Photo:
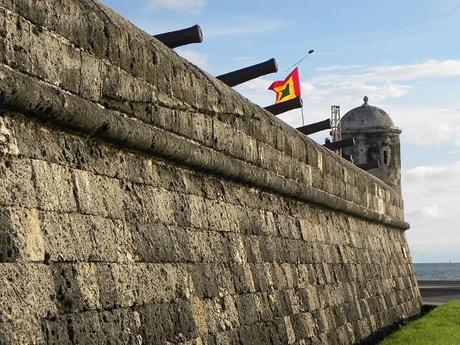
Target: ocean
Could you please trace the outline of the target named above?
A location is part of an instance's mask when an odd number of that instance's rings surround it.
[[[460,263],[415,263],[414,266],[417,280],[460,280]]]

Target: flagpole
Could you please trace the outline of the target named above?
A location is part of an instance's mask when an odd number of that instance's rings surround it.
[[[301,59],[295,63],[295,64],[283,71],[283,73],[288,71],[292,68],[296,66],[302,62],[310,55],[315,51],[313,50],[309,50],[305,56]]]
[[[301,108],[302,120],[302,126],[306,125],[305,124],[304,118],[304,114],[303,103]]]

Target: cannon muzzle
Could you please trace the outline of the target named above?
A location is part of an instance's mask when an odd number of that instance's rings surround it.
[[[278,67],[275,58],[270,59],[270,60],[231,72],[217,76],[217,78],[229,86],[235,86],[267,74],[274,73],[278,71]]]
[[[323,145],[325,147],[333,151],[352,146],[356,143],[355,142],[354,138],[347,138],[349,139],[339,140],[341,141],[330,142]]]
[[[375,169],[380,167],[380,163],[376,160],[362,164],[358,165],[356,165],[360,168],[367,171],[368,170]]]
[[[309,135],[323,130],[330,129],[331,127],[331,121],[332,120],[328,119],[326,120],[314,123],[297,128],[297,130],[306,135]]]
[[[265,107],[264,109],[270,112],[275,115],[278,115],[293,109],[301,108],[303,104],[301,98],[297,97],[290,100],[283,102],[274,104],[270,106]]]
[[[154,37],[170,48],[172,49],[177,47],[186,45],[194,43],[201,43],[203,40],[203,36],[202,31],[199,25],[195,25],[185,29],[163,33],[162,34],[154,35]]]

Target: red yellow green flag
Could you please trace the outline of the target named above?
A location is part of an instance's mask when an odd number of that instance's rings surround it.
[[[276,94],[276,99],[275,103],[279,103],[287,101],[297,97],[301,96],[298,70],[297,66],[285,79],[284,81],[276,81],[272,83],[268,89],[274,91]]]

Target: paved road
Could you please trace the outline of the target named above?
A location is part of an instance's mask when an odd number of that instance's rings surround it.
[[[425,280],[427,281],[418,281],[423,303],[430,304],[442,304],[454,299],[460,299],[460,280],[454,281],[431,281]]]

